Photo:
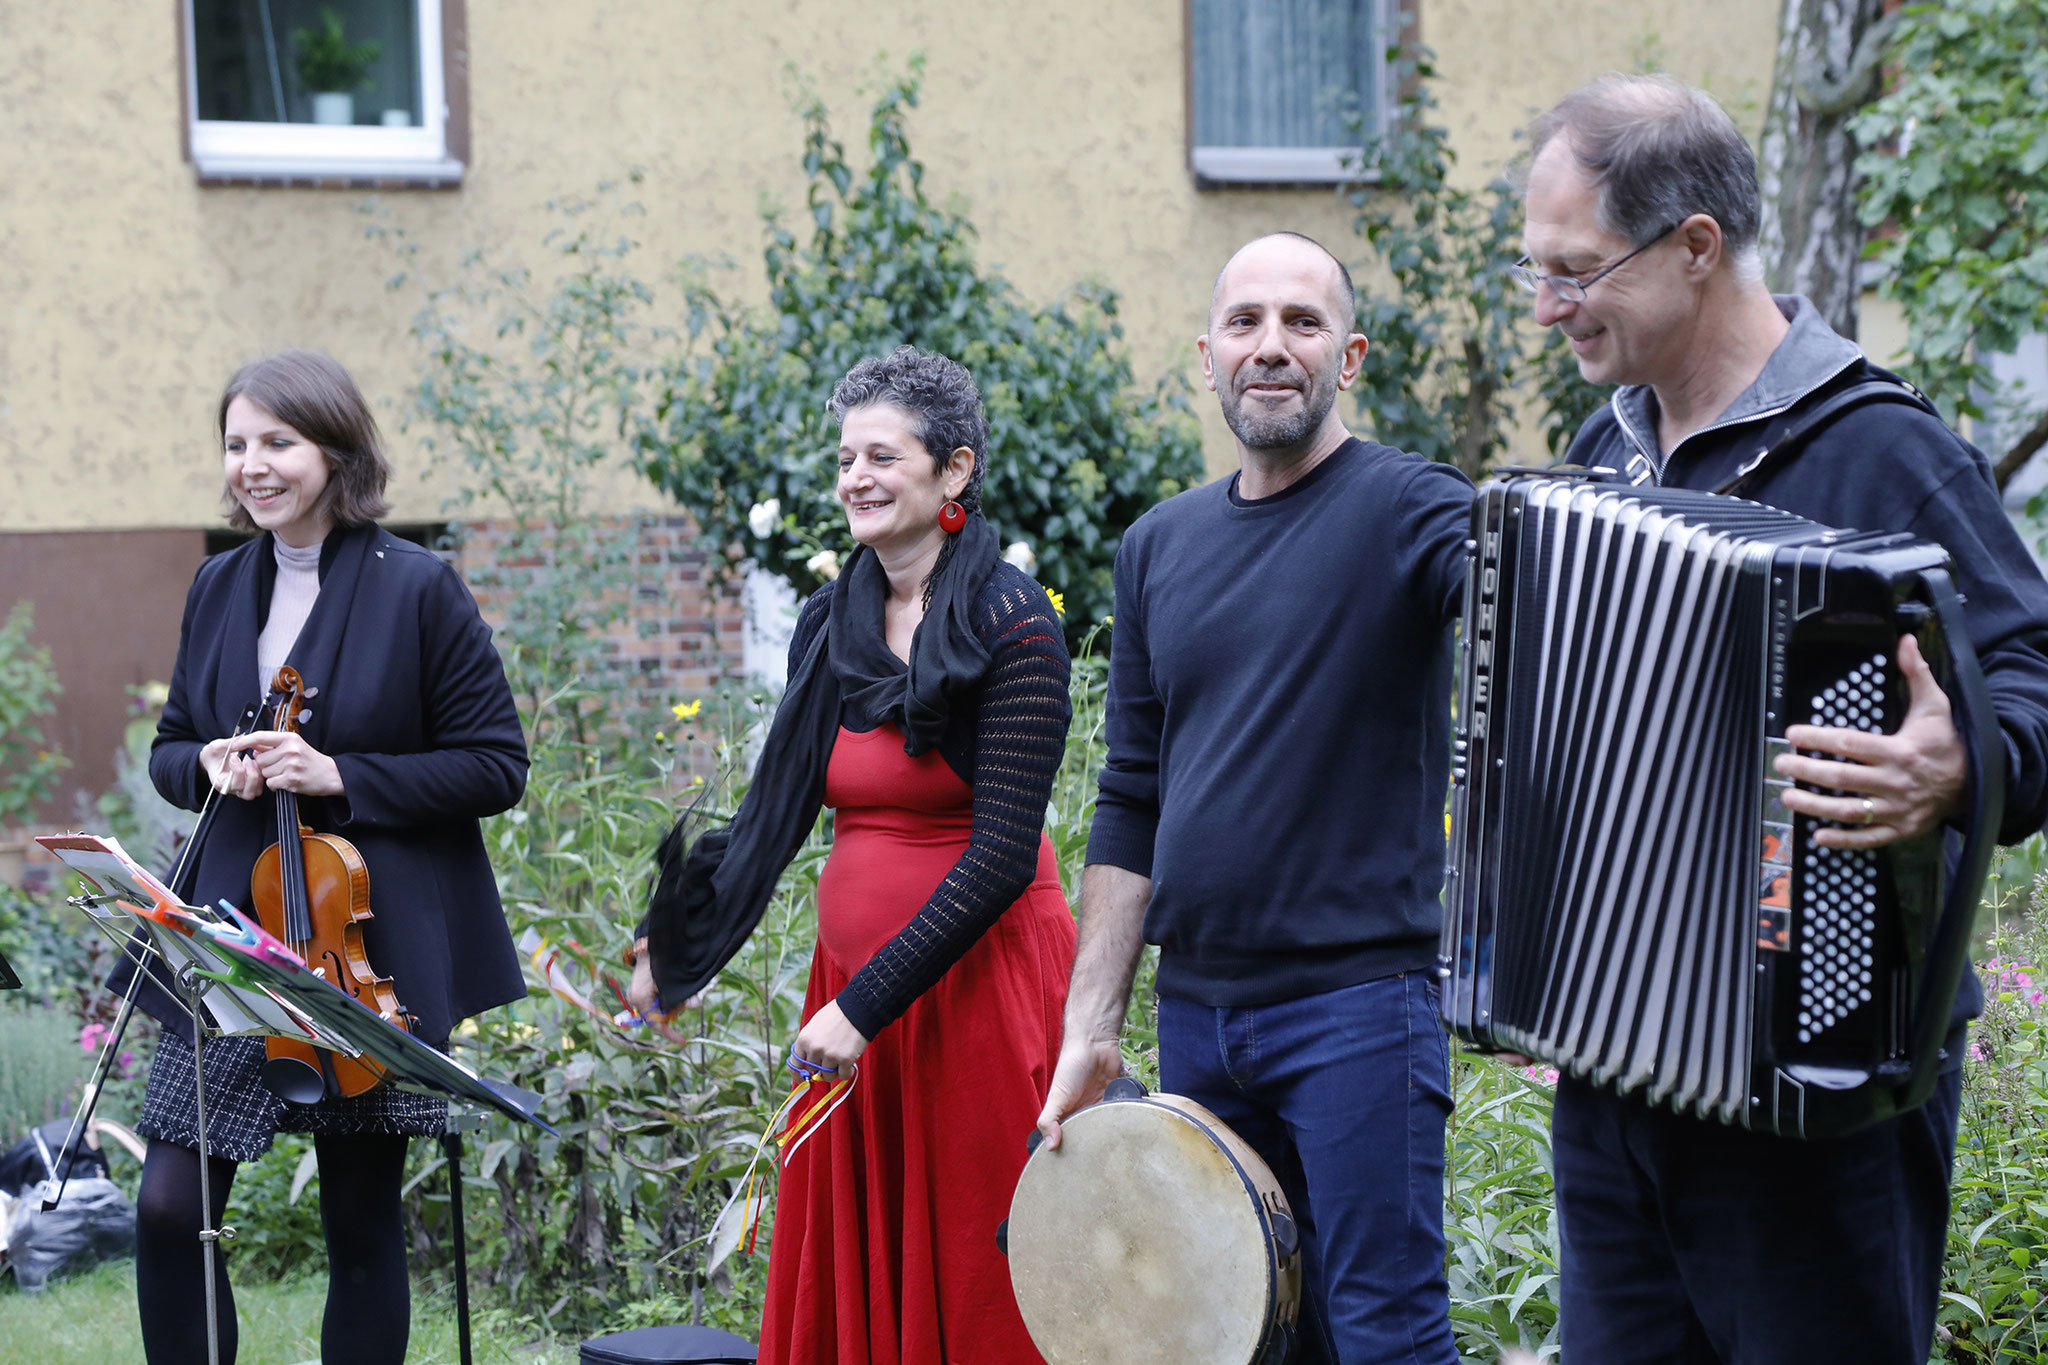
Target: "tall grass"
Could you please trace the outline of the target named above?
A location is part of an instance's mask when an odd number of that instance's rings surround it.
[[[0,1148],[9,1145],[35,1127],[69,1113],[82,1088],[92,1056],[80,1049],[78,1023],[65,1012],[47,1006],[31,1007],[7,1005],[0,1008],[0,1072]]]
[[[12,1280],[0,1280],[0,1360],[27,1365],[133,1365],[143,1359],[132,1264],[104,1264],[76,1276],[57,1279],[40,1295],[23,1295],[11,1289]],[[319,1337],[326,1296],[325,1276],[293,1276],[268,1282],[237,1271],[235,1293],[239,1324],[238,1365],[303,1365],[320,1357]],[[480,1365],[575,1365],[575,1348],[556,1341],[537,1340],[501,1309],[482,1308],[474,1315],[473,1358]],[[415,1294],[408,1359],[413,1365],[452,1365],[460,1359],[458,1331],[452,1304],[446,1294]]]

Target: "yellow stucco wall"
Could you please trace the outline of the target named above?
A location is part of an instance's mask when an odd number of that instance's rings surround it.
[[[394,214],[422,244],[424,273],[444,275],[465,247],[530,245],[545,227],[542,204],[635,165],[646,167],[645,271],[692,252],[731,254],[755,280],[760,193],[798,203],[800,126],[785,97],[784,65],[797,64],[832,105],[841,131],[857,135],[878,53],[925,52],[929,71],[911,135],[937,193],[968,196],[983,254],[1038,299],[1092,276],[1121,290],[1135,364],[1146,380],[1176,366],[1198,382],[1193,350],[1211,276],[1237,242],[1275,227],[1303,229],[1362,262],[1348,212],[1328,191],[1196,190],[1184,166],[1183,8],[1179,0],[1014,6],[799,0],[616,0],[604,5],[469,0],[473,151],[470,174],[460,190],[389,195]],[[384,288],[393,259],[363,236],[359,192],[201,188],[181,155],[176,6],[84,2],[0,5],[0,106],[9,112],[0,165],[0,531],[203,525],[214,521],[219,480],[210,427],[218,387],[241,360],[287,344],[321,346],[345,360],[382,412],[392,415],[416,368],[404,327],[413,302]],[[1768,88],[1777,3],[1571,0],[1535,7],[1496,0],[1419,0],[1423,38],[1439,51],[1441,112],[1472,176],[1511,151],[1513,130],[1554,96],[1601,70],[1658,64],[1715,89],[1753,127]],[[448,488],[423,473],[414,439],[394,433],[399,518],[436,517]],[[1211,471],[1229,464],[1227,437],[1204,395]],[[614,497],[644,497],[622,480]]]

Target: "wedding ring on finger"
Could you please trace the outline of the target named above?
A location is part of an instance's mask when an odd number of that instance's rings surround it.
[[[1872,798],[1864,797],[1862,801],[1861,825],[1868,826],[1873,823],[1875,812],[1875,806]]]

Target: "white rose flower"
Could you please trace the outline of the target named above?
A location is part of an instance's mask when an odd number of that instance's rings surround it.
[[[1036,555],[1029,545],[1021,541],[1011,542],[1002,555],[1004,561],[1027,574],[1035,573]]]
[[[779,499],[771,498],[763,502],[753,505],[748,512],[747,520],[750,528],[755,537],[765,539],[773,532],[780,519],[780,508]]]
[[[825,549],[806,560],[806,569],[816,577],[828,581],[835,580],[840,573],[840,562],[835,550]]]

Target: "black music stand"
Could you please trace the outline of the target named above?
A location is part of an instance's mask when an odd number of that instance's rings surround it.
[[[23,984],[21,980],[6,958],[4,954],[0,954],[0,990],[21,989]]]
[[[133,863],[115,841],[69,836],[37,839],[62,859],[95,891],[67,899],[84,913],[126,953],[136,930],[143,932],[144,951],[159,958],[192,1022],[201,1215],[201,1227],[208,1361],[219,1365],[218,1304],[215,1283],[216,1243],[235,1239],[232,1225],[213,1226],[210,1192],[210,1146],[207,1133],[204,1070],[205,1039],[211,1034],[259,1032],[304,1032],[275,1026],[288,1021],[271,1002],[237,998],[234,991],[211,980],[212,969],[232,967],[173,916],[200,925],[206,912],[179,904],[156,880]],[[146,961],[137,964],[116,1025],[110,1033],[73,1121],[73,1140],[98,1097],[113,1052],[131,1017]],[[44,1202],[45,1211],[56,1207],[68,1185],[68,1173],[55,1194]]]
[[[287,947],[225,901],[217,911],[184,905],[113,842],[83,835],[38,838],[99,892],[70,899],[121,943],[135,927],[147,932],[151,948],[171,971],[193,1023],[202,1216],[210,1360],[218,1365],[218,1329],[214,1287],[215,1242],[235,1238],[232,1226],[212,1227],[205,1114],[204,1041],[208,1034],[280,1035],[381,1064],[399,1088],[443,1095],[456,1105],[490,1109],[555,1132],[539,1114],[542,1096],[488,1079],[395,1026],[304,965]],[[451,1109],[450,1131],[442,1139],[449,1159],[461,1354],[466,1365],[470,1359],[465,1232],[461,1222],[460,1127],[471,1125]],[[124,1025],[143,972],[137,971],[122,1011]]]

